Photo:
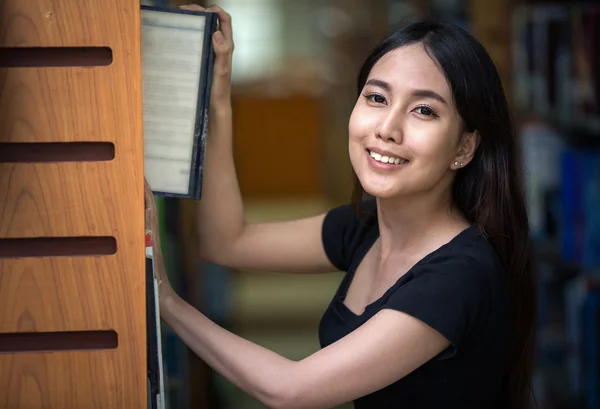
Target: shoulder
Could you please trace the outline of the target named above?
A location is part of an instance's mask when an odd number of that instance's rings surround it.
[[[443,274],[447,277],[468,279],[474,285],[488,287],[498,281],[506,281],[506,275],[496,251],[485,235],[479,231],[476,226],[472,226],[462,232],[450,242],[435,252],[418,267],[417,272],[436,274]]]
[[[503,315],[509,313],[509,294],[506,276],[492,246],[473,226],[462,233],[454,240],[419,263],[410,271],[405,284],[399,287],[391,294],[386,302],[385,307],[404,312],[424,322],[436,330],[449,340],[453,348],[449,352],[454,355],[467,339],[487,325],[493,311]]]
[[[416,301],[424,297],[440,297],[440,302],[446,297],[450,297],[457,301],[465,303],[471,303],[474,308],[483,306],[487,301],[491,288],[492,281],[502,273],[491,259],[481,254],[482,250],[488,252],[483,245],[479,252],[466,250],[462,248],[443,248],[435,252],[417,264],[409,271],[408,284],[403,290],[398,292],[397,297],[406,297]]]
[[[375,199],[361,202],[359,209],[356,209],[353,205],[347,204],[331,209],[326,215],[323,222],[322,233],[322,240],[325,252],[334,266],[340,270],[345,271],[349,268],[353,256],[357,249],[363,245],[368,238],[375,234],[378,228],[377,221],[377,211]]]

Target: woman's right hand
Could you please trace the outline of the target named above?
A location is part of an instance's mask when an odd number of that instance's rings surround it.
[[[213,12],[218,15],[219,23],[219,27],[212,37],[213,44],[215,55],[211,88],[211,110],[219,109],[225,106],[229,106],[231,98],[231,83],[232,57],[234,46],[232,31],[231,16],[220,7],[216,5],[206,8],[193,4],[179,6],[181,9],[194,11]]]

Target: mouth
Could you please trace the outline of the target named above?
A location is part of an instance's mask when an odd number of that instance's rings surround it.
[[[378,153],[367,149],[366,151],[372,160],[379,164],[397,166],[409,164],[409,160],[399,157],[389,156]]]

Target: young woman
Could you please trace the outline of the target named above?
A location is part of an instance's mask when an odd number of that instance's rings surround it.
[[[358,79],[358,97],[349,124],[349,153],[358,183],[353,203],[311,218],[280,223],[246,224],[233,162],[230,75],[233,46],[230,16],[218,7],[209,8],[220,17],[220,31],[214,35],[215,60],[203,196],[199,204],[201,256],[208,261],[233,268],[302,273],[328,272],[337,269],[348,272],[320,323],[321,350],[300,361],[291,361],[220,328],[176,295],[165,276],[158,240],[156,251],[161,279],[160,294],[161,316],[189,347],[217,371],[270,408],[329,408],[353,400],[356,408],[499,408],[526,409],[530,396],[536,306],[535,281],[530,262],[527,220],[516,151],[517,141],[498,74],[485,49],[464,30],[448,25],[420,21],[398,29],[381,43],[365,62]],[[156,214],[152,194],[146,185],[146,196],[153,227],[157,231]],[[374,199],[363,199],[365,191]]]

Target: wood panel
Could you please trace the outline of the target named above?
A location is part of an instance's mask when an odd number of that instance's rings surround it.
[[[141,228],[138,215],[133,213],[139,206],[143,206],[138,195],[137,177],[123,172],[136,169],[127,158],[128,154],[119,152],[117,147],[115,162],[66,163],[56,164],[0,164],[0,237],[75,236],[115,236],[119,250],[127,250],[128,242],[133,235],[130,227]]]
[[[123,145],[119,151],[132,147],[132,141],[128,137],[136,127],[135,122],[139,105],[132,104],[132,99],[139,91],[137,84],[128,84],[135,80],[128,77],[128,70],[122,61],[114,61],[112,65],[104,67],[36,68],[10,68],[0,69],[0,84],[2,84],[2,96],[0,100],[0,110],[3,119],[0,123],[0,142],[101,141],[111,141]]]
[[[36,254],[2,252],[0,259],[0,343],[3,353],[0,357],[0,408],[147,408],[144,248],[142,113],[139,0],[92,0],[85,2],[54,0],[5,0],[0,3],[0,45],[5,68],[0,68],[0,149],[15,149],[14,143],[27,143],[36,154],[26,154],[27,146],[18,145],[19,156],[0,155],[7,163],[0,164],[0,246],[36,246]],[[87,142],[109,142],[109,154],[95,155],[88,150],[97,145],[74,149],[57,143]],[[113,238],[116,247],[108,252],[99,247],[96,237]],[[27,341],[27,348],[7,347],[16,335]],[[58,348],[57,337],[73,344]],[[112,344],[110,333],[116,333],[116,344]],[[99,50],[80,47],[104,47]]]

